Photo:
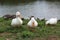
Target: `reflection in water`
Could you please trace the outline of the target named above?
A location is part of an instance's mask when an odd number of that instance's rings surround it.
[[[50,19],[52,17],[58,17],[56,18],[60,19],[60,3],[58,2],[52,2],[40,1],[34,1],[36,2],[29,3],[25,5],[20,5],[22,4],[16,5],[0,5],[0,16],[2,16],[6,14],[15,14],[16,11],[20,11],[25,18],[27,18],[32,15],[41,19],[43,18]]]

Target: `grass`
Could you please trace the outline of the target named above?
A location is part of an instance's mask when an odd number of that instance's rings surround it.
[[[22,25],[19,27],[13,27],[9,24],[11,24],[11,19],[5,20],[5,19],[1,17],[0,20],[0,40],[8,40],[6,39],[13,40],[48,40],[48,37],[52,35],[55,36],[53,35],[58,36],[59,39],[60,37],[60,21],[54,26],[50,25],[46,26],[45,24],[45,20],[43,21],[37,19],[38,24],[39,24],[36,28],[32,29],[31,30],[28,26],[27,28],[27,24],[29,20],[30,19],[26,19],[22,20],[24,21],[23,25]]]
[[[37,0],[0,0],[0,4],[3,5],[16,5],[20,4],[25,5],[33,2]]]

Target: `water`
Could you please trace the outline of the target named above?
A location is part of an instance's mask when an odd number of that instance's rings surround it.
[[[41,1],[36,1],[31,3],[30,3],[23,5],[25,4],[12,5],[0,5],[0,16],[2,16],[6,14],[15,14],[17,12],[15,11],[20,11],[22,15],[24,18],[28,18],[33,15],[34,16],[37,18],[37,17],[41,19],[43,18],[50,19],[52,17],[58,17],[56,18],[60,19],[60,3],[58,2],[53,2]]]

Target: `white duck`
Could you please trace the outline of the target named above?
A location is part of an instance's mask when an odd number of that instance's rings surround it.
[[[37,27],[38,25],[37,21],[33,18],[35,17],[31,17],[31,19],[28,23],[27,25],[30,27]]]
[[[20,17],[20,13],[18,12],[16,12],[16,18],[12,19],[11,26],[19,26],[23,24],[23,22]]]
[[[53,25],[57,24],[57,20],[58,22],[57,18],[51,18],[50,20],[46,21],[46,25],[49,24]]]

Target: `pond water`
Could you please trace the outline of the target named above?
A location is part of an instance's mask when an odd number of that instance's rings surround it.
[[[0,5],[0,16],[2,16],[6,14],[15,14],[17,12],[15,11],[20,11],[23,17],[26,18],[27,18],[33,15],[34,16],[37,18],[37,17],[41,19],[43,18],[50,19],[52,17],[58,17],[56,18],[60,19],[60,2],[53,2],[41,1],[34,1],[36,2],[27,3],[29,4],[24,4],[12,5]]]

